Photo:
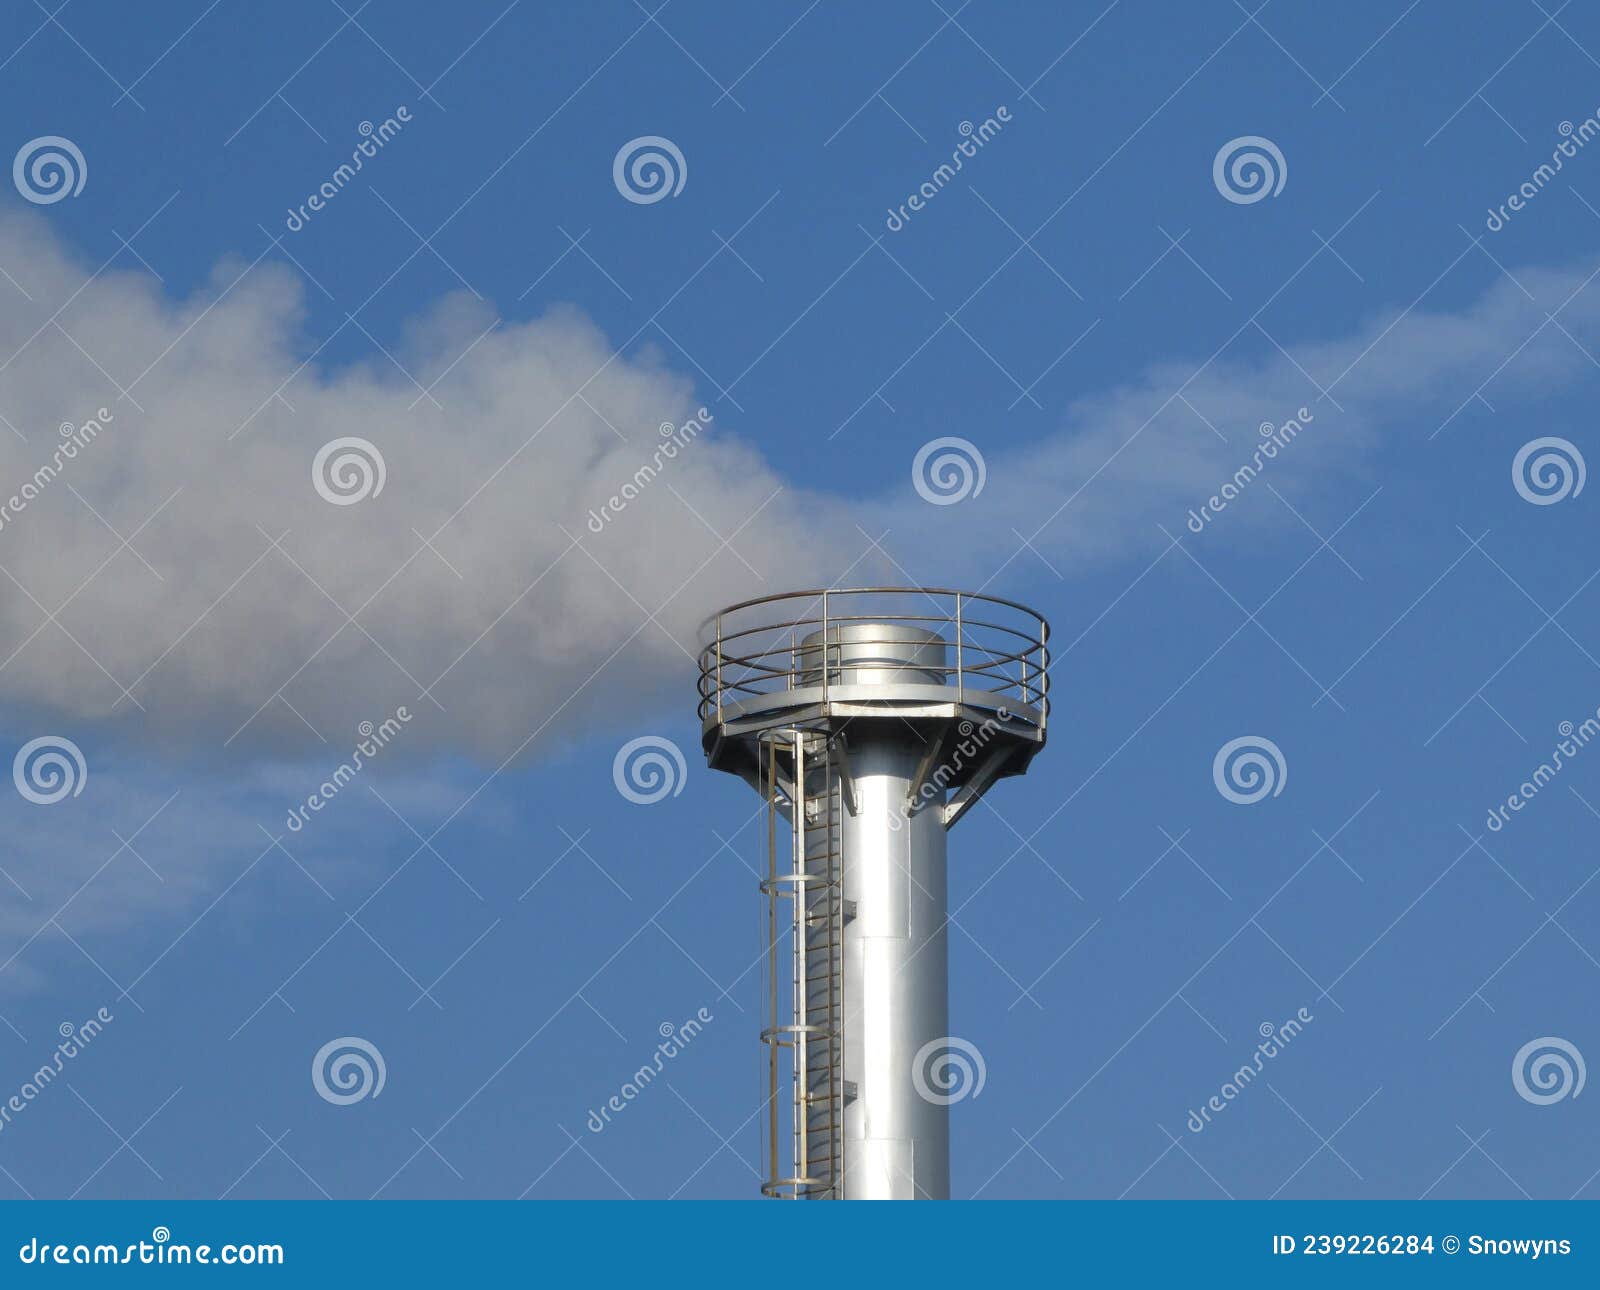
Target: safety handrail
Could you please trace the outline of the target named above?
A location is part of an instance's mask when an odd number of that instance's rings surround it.
[[[849,629],[867,625],[928,630],[943,638],[946,662],[907,666],[931,679],[919,682],[952,688],[955,702],[964,703],[970,693],[1002,707],[1008,698],[1017,707],[1037,710],[1041,728],[1048,708],[1049,622],[1022,604],[997,596],[944,588],[874,587],[805,590],[755,598],[735,604],[704,620],[699,664],[700,716],[722,720],[725,706],[809,688],[831,689],[839,672],[872,665],[864,660],[838,662],[831,651]],[[847,643],[852,652],[906,643],[889,634],[881,638],[851,635]],[[855,599],[871,597],[874,603],[859,611]],[[804,643],[813,634],[822,645]]]

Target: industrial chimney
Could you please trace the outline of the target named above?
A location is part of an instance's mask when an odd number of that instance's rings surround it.
[[[700,657],[699,710],[708,765],[743,776],[766,799],[766,1029],[768,1103],[764,1195],[787,1199],[943,1199],[949,1196],[949,1111],[939,1075],[948,1050],[946,833],[1001,776],[1021,774],[1046,740],[1048,623],[1014,601],[942,589],[866,588],[795,592],[742,602],[706,620]]]

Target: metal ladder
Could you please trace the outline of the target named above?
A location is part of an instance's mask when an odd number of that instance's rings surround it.
[[[762,1194],[781,1199],[842,1199],[844,1128],[842,931],[844,919],[840,817],[844,791],[835,750],[824,732],[792,727],[762,734],[762,777],[768,808],[768,867],[761,887],[767,898],[766,941],[768,1024],[761,1035],[768,1048],[766,1175]],[[788,990],[779,988],[786,975]]]

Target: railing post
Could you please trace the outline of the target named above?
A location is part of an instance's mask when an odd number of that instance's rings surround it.
[[[723,719],[722,666],[723,647],[722,642],[722,616],[720,611],[716,617],[715,672],[716,711],[719,727]]]
[[[1042,734],[1047,724],[1049,705],[1048,695],[1049,683],[1048,624],[1042,617],[1040,623],[1040,672],[1039,676],[1040,728]]]
[[[830,682],[830,654],[828,592],[825,588],[822,593],[821,652],[822,683],[824,691],[823,702],[828,702]]]
[[[790,635],[790,666],[786,680],[786,689],[792,691],[800,688],[801,673],[800,665],[803,655],[801,644],[803,622],[789,627]],[[785,597],[777,597],[774,604],[787,602]]]
[[[964,704],[964,679],[963,640],[964,636],[962,594],[958,590],[955,594],[956,610],[956,648],[958,691],[958,704]]]

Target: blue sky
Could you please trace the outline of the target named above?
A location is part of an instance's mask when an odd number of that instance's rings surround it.
[[[1513,1056],[1541,1036],[1600,1054],[1592,996],[1600,966],[1600,751],[1583,751],[1497,832],[1485,820],[1600,703],[1593,490],[1533,506],[1512,483],[1519,448],[1548,436],[1595,460],[1600,147],[1579,146],[1495,232],[1485,222],[1599,109],[1600,19],[1572,4],[1097,4],[665,5],[177,4],[155,13],[78,0],[59,11],[8,3],[0,81],[9,150],[48,135],[72,140],[88,171],[80,194],[43,204],[0,190],[0,466],[16,488],[51,455],[60,423],[112,412],[111,428],[0,533],[0,709],[9,755],[40,735],[70,738],[88,765],[81,794],[44,806],[7,790],[0,925],[0,1096],[53,1057],[61,1022],[116,1017],[0,1135],[0,1191],[38,1196],[718,1197],[755,1195],[761,1086],[757,797],[700,764],[686,632],[724,600],[861,575],[981,587],[1034,605],[1055,627],[1051,746],[952,834],[951,1028],[984,1054],[984,1093],[952,1108],[956,1196],[1592,1197],[1594,1095],[1534,1106],[1516,1094]],[[583,524],[659,438],[703,405],[711,426],[676,478],[590,539]],[[328,506],[310,486],[313,453],[336,435],[382,448],[385,491],[356,506]],[[672,739],[689,761],[677,796],[636,806],[613,787],[612,755],[641,734]],[[339,1107],[316,1096],[311,1059],[334,1037],[361,1036],[384,1055],[382,1096]],[[936,508],[912,486],[917,449],[943,435],[969,439],[987,465],[983,494]],[[1280,794],[1239,806],[1212,781],[1216,751],[1241,735],[1272,740],[1288,768]],[[285,819],[375,723],[404,706],[414,719],[330,807],[292,834]],[[687,171],[677,196],[634,203],[613,183],[613,157],[641,135],[671,139]],[[1271,139],[1285,170],[1276,196],[1226,201],[1212,162],[1242,136]],[[1185,525],[1275,423],[1311,411],[1302,435],[1199,534]],[[699,1008],[715,1019],[603,1133],[584,1121]],[[1315,1020],[1201,1133],[1184,1123],[1299,1008]],[[885,221],[1002,105],[1011,119],[896,232]],[[401,106],[409,118],[299,230],[287,218]]]

